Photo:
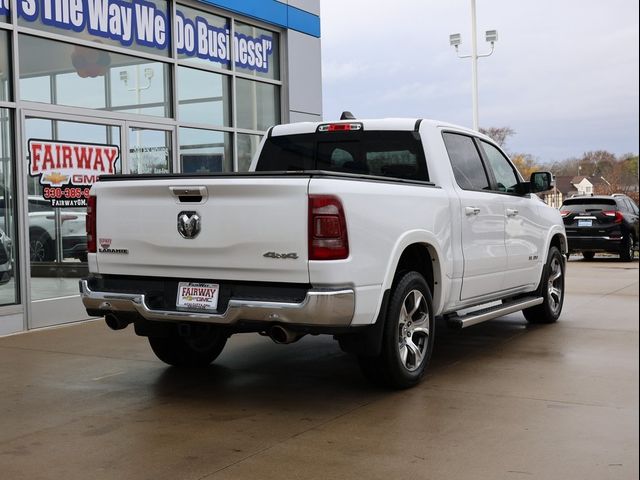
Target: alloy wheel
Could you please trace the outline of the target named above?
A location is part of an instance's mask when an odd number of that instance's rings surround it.
[[[554,257],[549,265],[550,271],[548,279],[548,293],[549,307],[555,315],[562,306],[562,288],[563,290],[562,267],[560,258]]]
[[[402,303],[398,325],[398,346],[400,359],[404,367],[409,371],[414,371],[418,369],[422,363],[427,352],[429,341],[429,314],[428,305],[424,296],[419,290],[411,290],[405,297]]]

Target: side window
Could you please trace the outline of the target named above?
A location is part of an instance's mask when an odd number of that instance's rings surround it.
[[[629,202],[631,206],[631,211],[637,215],[640,213],[638,207],[633,200],[628,199]]]
[[[630,210],[626,201],[624,198],[619,198],[615,200],[618,205],[618,210],[623,211],[630,211]]]
[[[632,201],[628,198],[624,198],[625,204],[626,202],[627,209],[630,213],[634,213],[637,214],[637,209],[634,209],[634,206]]]
[[[488,178],[479,153],[472,138],[464,135],[449,133],[444,133],[443,137],[453,170],[456,181],[461,188],[467,190],[490,190]]]
[[[510,193],[514,193],[519,182],[518,176],[514,168],[506,157],[494,146],[484,141],[480,141],[483,150],[494,174],[497,184],[497,191]]]

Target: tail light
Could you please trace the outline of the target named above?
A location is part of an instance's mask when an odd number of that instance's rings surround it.
[[[560,214],[562,218],[564,218],[570,215],[571,212],[566,210],[560,210]]]
[[[96,228],[97,200],[95,196],[88,196],[88,202],[86,219],[87,249],[88,253],[96,253],[97,249],[97,241],[96,237],[97,233]]]
[[[623,216],[619,211],[615,211],[611,210],[612,211],[602,211],[602,214],[608,217],[614,218],[614,223],[618,224],[623,222],[624,217]]]
[[[345,216],[341,202],[337,197],[328,195],[309,195],[308,240],[309,260],[331,260],[346,259],[349,255],[348,239]]]

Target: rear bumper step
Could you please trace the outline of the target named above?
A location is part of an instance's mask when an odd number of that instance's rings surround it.
[[[355,291],[349,288],[335,289],[313,289],[308,291],[304,300],[299,303],[255,301],[249,300],[230,300],[226,311],[222,313],[211,313],[184,311],[155,310],[148,307],[144,293],[138,294],[92,291],[87,280],[83,279],[80,283],[81,298],[86,310],[99,311],[104,315],[111,313],[117,316],[120,313],[137,313],[146,320],[176,322],[195,322],[225,325],[232,325],[240,321],[262,321],[272,323],[327,326],[350,326],[355,310]]]
[[[494,319],[508,314],[538,305],[543,303],[544,299],[541,297],[525,297],[495,306],[480,310],[473,311],[467,314],[459,316],[448,317],[447,321],[450,326],[459,329],[468,327],[485,321]]]

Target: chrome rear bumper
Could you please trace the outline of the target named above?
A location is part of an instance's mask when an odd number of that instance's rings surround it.
[[[83,278],[80,282],[81,299],[86,309],[108,313],[137,313],[146,320],[176,322],[197,322],[224,325],[232,325],[240,321],[254,321],[317,326],[349,326],[353,318],[355,307],[355,291],[349,288],[335,289],[312,289],[308,291],[305,299],[299,303],[271,302],[231,299],[225,312],[221,313],[210,313],[178,311],[153,310],[147,306],[144,294],[135,294],[95,291],[91,290],[87,280]]]

